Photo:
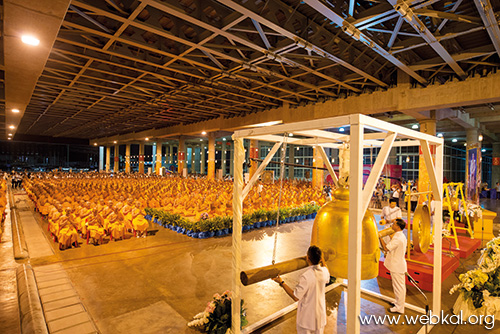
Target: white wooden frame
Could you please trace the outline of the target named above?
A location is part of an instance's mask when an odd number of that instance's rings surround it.
[[[251,188],[274,155],[285,140],[284,134],[292,134],[307,138],[286,137],[287,144],[316,146],[321,147],[320,151],[325,164],[335,183],[337,183],[337,177],[322,147],[338,148],[343,142],[350,141],[350,180],[348,257],[347,314],[347,333],[360,333],[360,324],[359,320],[361,293],[361,232],[362,220],[391,148],[397,146],[421,146],[436,204],[435,217],[436,231],[442,231],[442,219],[443,139],[386,122],[361,114],[350,115],[235,131],[232,138],[235,142],[233,212],[232,257],[233,268],[232,283],[233,296],[232,311],[232,331],[236,334],[240,333],[240,314],[241,284],[240,280],[242,213],[242,203]],[[247,185],[243,189],[243,166],[244,154],[243,139],[254,139],[276,143]],[[434,242],[432,311],[436,315],[441,309],[441,293],[442,239],[440,233],[435,233]],[[381,149],[363,189],[363,147],[381,146]],[[339,134],[322,130],[350,125],[350,135]],[[364,291],[375,297],[385,300],[391,299],[374,292]],[[436,152],[434,164],[431,155],[430,145],[436,145]],[[375,133],[364,133],[365,129],[375,130]],[[408,304],[409,308],[422,309]],[[396,139],[407,139],[402,141],[396,141]],[[287,309],[294,310],[293,306]]]

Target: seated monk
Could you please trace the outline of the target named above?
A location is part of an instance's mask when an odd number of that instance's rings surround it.
[[[146,237],[147,233],[147,228],[149,227],[149,223],[144,217],[146,213],[142,210],[140,201],[136,201],[135,206],[131,213],[133,227],[137,234],[137,237]]]
[[[65,211],[65,214],[59,219],[60,223],[60,228],[58,236],[59,244],[59,249],[62,250],[69,248],[72,246],[78,247],[78,239],[77,224],[74,219],[72,212],[72,208],[68,207]]]
[[[99,214],[97,209],[93,209],[92,214],[88,220],[88,225],[87,230],[88,228],[89,237],[95,245],[99,240],[101,244],[102,242],[102,237],[103,237],[105,233],[104,228],[103,226],[104,222],[103,218]]]
[[[84,235],[85,236],[87,232],[86,223],[88,218],[90,218],[91,212],[92,212],[90,208],[90,202],[83,202],[82,206],[75,216],[76,216],[76,221],[83,236]]]
[[[59,230],[59,219],[61,218],[62,214],[62,208],[60,204],[55,204],[57,205],[53,207],[49,213],[48,220],[49,230],[52,236],[57,237]]]
[[[110,232],[111,237],[116,240],[119,239],[123,239],[124,237],[124,219],[122,214],[116,209],[108,216],[109,223],[108,224],[108,228]]]

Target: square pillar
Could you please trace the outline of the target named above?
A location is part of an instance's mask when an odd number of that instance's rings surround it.
[[[113,169],[115,173],[119,172],[119,145],[115,145],[114,148],[114,167]]]
[[[195,146],[191,146],[190,160],[191,168],[191,173],[194,174],[196,173],[195,154]]]
[[[312,186],[316,189],[317,189],[321,190],[323,186],[324,180],[324,170],[320,169],[313,169],[312,174]],[[323,168],[324,167],[324,163],[323,158],[318,147],[316,145],[313,149],[313,167]]]
[[[430,181],[428,171],[425,162],[422,150],[419,147],[419,163],[418,186],[418,191],[423,192],[431,190]],[[436,135],[436,119],[426,119],[419,121],[420,128],[420,132],[428,134],[434,136]],[[430,145],[431,154],[434,162],[436,151],[436,145]],[[419,195],[419,204],[427,200],[427,195]]]
[[[155,168],[155,172],[158,176],[160,174],[160,170],[162,166],[162,144],[161,142],[157,142],[156,145],[156,151]]]
[[[205,147],[203,143],[200,147],[200,172],[201,174],[205,174],[205,170],[206,156]]]
[[[180,137],[179,138],[178,157],[178,174],[181,175],[182,175],[184,167],[185,167],[185,140],[182,136]]]
[[[492,163],[492,178],[491,183],[492,181],[491,187],[496,187],[496,183],[500,181],[500,142],[495,142],[494,144],[493,142]]]
[[[223,172],[223,176],[226,175],[226,170],[227,166],[226,159],[227,155],[226,154],[226,143],[227,142],[223,141],[222,146],[221,157],[222,161],[221,164],[221,168]]]
[[[144,143],[141,142],[139,145],[139,162],[138,171],[140,174],[144,174],[144,153],[145,147]]]
[[[207,179],[211,180],[215,178],[215,134],[213,133],[209,133],[208,148],[208,160]]]
[[[110,172],[111,166],[110,162],[111,158],[111,148],[112,147],[108,146],[106,148],[106,172]]]
[[[102,171],[104,168],[104,157],[105,153],[104,152],[104,148],[103,146],[99,146],[99,171]]]
[[[293,164],[295,163],[295,145],[287,145],[289,148],[289,162]],[[288,168],[288,176],[287,176],[290,180],[294,179],[294,166],[292,165],[291,164]]]
[[[126,173],[130,173],[131,171],[130,161],[131,149],[131,144],[126,144],[126,148],[125,165],[125,171]]]
[[[254,139],[250,140],[249,157],[250,166],[249,171],[249,175],[251,179],[256,172],[258,168],[258,162],[256,161],[251,160],[254,159],[258,159],[259,157],[259,144],[258,140],[252,140]],[[286,154],[282,154],[282,159],[284,159]]]

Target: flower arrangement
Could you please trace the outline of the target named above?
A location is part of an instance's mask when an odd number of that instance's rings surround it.
[[[207,303],[205,310],[195,315],[192,321],[188,323],[188,326],[196,328],[206,333],[213,334],[225,334],[231,331],[231,292],[228,290],[221,295],[215,293],[211,301]],[[241,300],[241,326],[243,327],[248,323],[246,319],[246,311],[243,307],[243,300]]]
[[[479,219],[483,218],[482,217],[482,208],[478,205],[471,203],[467,202],[467,212],[471,218],[476,217]],[[462,206],[461,205],[459,211],[461,215],[464,215],[465,214],[464,210]]]
[[[478,262],[478,267],[459,276],[460,283],[452,287],[450,294],[457,292],[462,293],[463,300],[470,300],[476,309],[480,308],[491,302],[494,299],[491,297],[500,297],[500,236],[487,243],[486,247],[481,252],[481,256]]]

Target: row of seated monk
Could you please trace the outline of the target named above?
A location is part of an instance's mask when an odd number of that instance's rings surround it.
[[[119,240],[133,236],[140,237],[146,237],[149,223],[144,217],[145,213],[139,201],[133,202],[132,197],[123,202],[114,202],[110,200],[106,204],[103,199],[96,204],[93,208],[90,201],[71,203],[61,203],[56,200],[49,204],[39,205],[35,195],[28,190],[28,193],[35,203],[35,207],[48,222],[48,228],[55,242],[59,242],[59,249],[64,249],[79,246],[78,238],[86,239],[87,243],[102,244],[105,238],[109,238],[109,240]]]

